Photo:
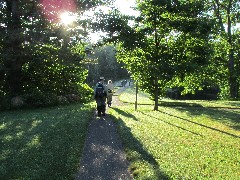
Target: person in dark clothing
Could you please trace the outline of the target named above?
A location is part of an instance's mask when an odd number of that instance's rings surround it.
[[[95,98],[97,104],[97,108],[98,116],[105,116],[106,106],[107,89],[106,85],[104,83],[104,77],[100,77],[99,81],[96,85],[94,90]]]

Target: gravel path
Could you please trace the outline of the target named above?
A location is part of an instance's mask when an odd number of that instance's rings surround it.
[[[129,180],[133,179],[131,175],[128,170],[128,163],[125,154],[123,150],[122,144],[117,133],[116,126],[111,118],[107,115],[101,118],[97,117],[95,112],[94,117],[89,126],[87,138],[86,140],[82,158],[80,162],[80,168],[78,174],[77,172],[76,180],[88,180],[92,179],[101,180]],[[120,89],[113,97],[113,107],[120,105],[117,95],[124,89]]]

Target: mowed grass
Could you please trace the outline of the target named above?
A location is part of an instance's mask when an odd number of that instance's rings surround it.
[[[88,125],[92,117],[92,104],[87,104],[83,105],[79,104],[75,104],[76,105],[26,110],[21,110],[0,112],[0,179],[73,179],[78,170],[82,151],[84,143]]]
[[[124,145],[130,164],[130,168],[135,179],[225,179],[235,180],[240,179],[240,115],[239,102],[221,101],[173,101],[167,100],[166,103],[159,106],[159,111],[153,111],[153,106],[147,95],[139,93],[139,101],[143,104],[150,104],[148,105],[138,105],[138,110],[134,111],[134,104],[129,104],[124,106],[114,107],[109,110],[112,117],[118,125],[118,129]],[[121,94],[120,99],[126,102],[130,102],[135,100],[134,90],[129,89]]]
[[[209,101],[203,100],[176,100],[166,99],[162,99],[160,100],[159,101],[159,105],[162,106],[178,106],[199,107],[218,108],[219,108],[240,109],[240,101],[228,101],[216,100],[218,101],[213,100]],[[132,88],[127,88],[121,95],[121,101],[128,103],[135,103],[136,99],[136,91],[135,89],[131,87]],[[137,100],[139,105],[144,105],[148,104],[150,105],[155,103],[153,102],[155,101],[151,100],[150,95],[147,94],[143,92],[139,91],[137,95]]]

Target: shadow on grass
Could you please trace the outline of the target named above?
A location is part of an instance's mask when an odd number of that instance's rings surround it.
[[[161,172],[160,166],[153,156],[153,155],[148,152],[141,142],[137,139],[136,139],[132,133],[130,128],[126,126],[125,122],[120,118],[116,118],[115,116],[109,115],[110,118],[114,120],[114,121],[118,126],[119,132],[122,138],[121,138],[123,142],[124,148],[133,152],[137,152],[140,156],[134,157],[133,156],[134,162],[140,161],[139,160],[148,162],[151,166],[156,178],[159,179],[166,180],[170,179],[170,177],[166,175],[162,170]],[[113,108],[114,110],[120,114],[129,118],[133,118],[133,119],[137,120],[136,117],[121,110],[117,108]],[[133,171],[136,169],[133,167],[130,169]],[[132,175],[137,176],[134,171]],[[131,161],[131,159],[127,158]]]
[[[136,121],[138,121],[138,120],[135,116],[130,113],[128,113],[124,111],[114,107],[111,108],[116,111],[118,113],[128,118],[130,118]]]
[[[0,112],[0,151],[1,155],[0,162],[0,179],[73,179],[73,177],[79,164],[80,155],[83,148],[86,131],[89,121],[88,114],[90,114],[90,119],[92,115],[87,109],[84,109],[80,105],[58,108],[45,108],[34,110],[27,110],[8,112]]]
[[[198,136],[202,136],[202,135],[192,131],[186,129],[182,127],[169,122],[164,120],[150,115],[142,112],[139,112],[146,116],[157,119],[167,124],[178,128],[193,134]]]
[[[233,109],[223,108],[203,108],[205,107],[200,108],[196,108],[192,107],[193,108],[185,107],[177,107],[178,110],[181,111],[189,113],[192,116],[198,116],[204,114],[210,117],[214,120],[218,121],[237,130],[240,130],[240,118],[239,120],[240,113],[240,109],[239,112],[235,112]]]
[[[217,131],[224,134],[237,138],[240,138],[240,137],[234,134],[229,133],[218,129],[216,128],[211,127],[197,122],[195,122],[191,120],[177,116],[174,115],[166,112],[160,111],[158,112],[160,112],[168,115],[179,119],[185,121],[189,122],[190,123],[194,123],[192,124],[198,125],[202,127],[207,128],[212,130]],[[188,109],[182,108],[178,110],[180,110],[184,111],[184,112],[188,111],[189,112],[190,110],[191,114],[193,112],[189,109],[193,109],[191,108],[186,108]],[[203,112],[202,113],[198,111],[200,110],[197,107],[197,111],[198,113],[194,115],[201,115]],[[204,114],[208,112],[207,110]],[[202,108],[200,109],[204,109],[206,108]],[[218,116],[218,115],[219,114],[215,115]],[[217,113],[216,111],[215,113]]]
[[[232,104],[236,106],[236,107],[237,108],[223,107],[204,107],[200,104],[196,103],[178,102],[167,102],[163,101],[163,102],[158,105],[160,106],[173,107],[178,110],[183,112],[187,112],[191,115],[189,116],[199,116],[203,114],[204,114],[210,117],[215,120],[220,122],[234,129],[239,130],[240,130],[240,119],[238,118],[240,115],[240,107],[239,109],[238,104],[233,102]],[[227,104],[231,104],[230,102]],[[238,113],[236,112],[239,111]]]
[[[170,106],[179,107],[177,106],[184,107],[204,107],[202,105],[198,103],[194,103],[182,102],[175,102],[177,101],[171,102],[166,101],[162,101],[157,105],[162,106],[167,106],[172,107]]]
[[[240,101],[231,101],[226,103],[236,108],[240,109]]]

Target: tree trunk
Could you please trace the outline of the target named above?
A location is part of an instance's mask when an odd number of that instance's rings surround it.
[[[229,73],[229,78],[230,94],[230,98],[234,98],[233,99],[237,98],[237,79],[235,74],[235,70],[234,65],[235,67],[234,60],[234,54],[232,42],[232,27],[230,14],[231,12],[231,8],[232,4],[230,3],[233,1],[229,1],[229,4],[227,10],[227,25],[228,25],[227,29],[228,41],[230,48],[228,57],[229,59],[229,63],[228,67]]]
[[[155,84],[154,98],[154,103],[155,101],[154,106],[154,110],[158,111],[158,101],[159,91],[158,82],[158,78],[156,77],[155,81],[154,85]]]
[[[154,33],[155,45],[155,52],[154,54],[155,62],[158,62],[159,54],[158,56],[159,52],[159,45],[160,43],[158,37],[157,21],[157,15],[155,12],[154,20],[155,28],[154,26],[155,35]],[[154,94],[154,99],[155,103],[154,106],[154,110],[158,111],[158,102],[159,92],[158,77],[158,71],[154,66],[154,74],[155,78],[154,89],[155,87]]]
[[[7,37],[5,45],[6,45],[7,53],[7,58],[5,64],[6,68],[8,69],[7,76],[7,84],[9,88],[10,94],[13,96],[17,94],[21,91],[22,85],[21,79],[22,71],[22,50],[21,43],[22,45],[21,32],[21,24],[19,8],[19,0],[10,0],[12,1],[7,1],[6,0],[8,21],[7,26]]]
[[[229,53],[229,68],[228,66],[229,72],[229,80],[230,94],[230,98],[234,99],[237,98],[238,94],[237,79],[235,74],[234,65],[234,60],[233,53],[232,49]]]
[[[219,0],[215,0],[215,2],[213,6],[214,6],[214,8],[215,14],[219,21],[219,23],[218,21],[221,31],[225,31],[224,25],[222,17],[220,10],[220,5]]]
[[[231,10],[233,1],[231,0],[228,1],[228,5],[226,6],[221,6],[221,2],[218,1],[220,0],[215,0],[214,9],[216,17],[218,18],[221,31],[225,33],[224,23],[222,17],[221,10],[224,10],[221,8],[226,8],[227,26],[227,33],[226,35],[229,47],[228,62],[228,70],[229,74],[228,81],[230,91],[229,92],[230,98],[232,98],[234,99],[238,97],[238,90],[237,79],[235,71],[234,53],[232,41],[232,28],[231,15],[232,17]]]

